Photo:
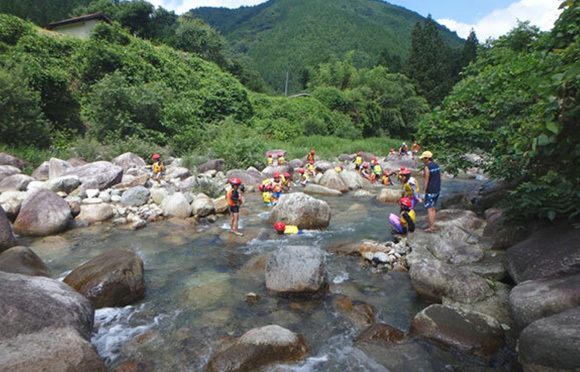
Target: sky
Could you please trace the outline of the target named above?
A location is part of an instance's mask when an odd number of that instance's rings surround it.
[[[425,17],[430,14],[437,21],[464,38],[468,36],[471,29],[475,30],[478,39],[481,43],[489,38],[496,38],[507,33],[521,21],[529,20],[531,24],[537,26],[542,30],[546,31],[551,29],[559,14],[558,8],[562,0],[425,0],[387,0],[392,4],[399,5],[416,12]],[[151,3],[169,10],[173,10],[178,14],[182,14],[193,8],[204,6],[217,7],[237,8],[241,6],[251,6],[266,2],[262,0],[147,0]]]

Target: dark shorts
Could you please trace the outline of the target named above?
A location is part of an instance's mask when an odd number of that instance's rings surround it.
[[[432,208],[436,205],[439,195],[438,193],[432,193],[430,194],[425,194],[425,198],[424,203],[425,208]]]
[[[361,165],[360,164],[356,164],[355,166],[355,170],[359,170],[361,167]]]
[[[231,213],[239,213],[239,206],[230,206],[229,209]]]

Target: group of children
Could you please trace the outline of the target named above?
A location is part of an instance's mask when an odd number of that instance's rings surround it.
[[[279,172],[275,172],[272,179],[266,179],[260,184],[258,188],[262,193],[262,197],[264,206],[271,206],[275,205],[283,192],[289,191],[290,187],[295,185],[295,184],[291,177],[290,173],[287,172],[283,174]]]

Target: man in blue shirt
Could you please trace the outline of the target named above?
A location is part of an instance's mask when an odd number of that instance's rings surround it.
[[[429,227],[424,230],[426,232],[435,232],[436,204],[440,193],[441,181],[441,171],[439,165],[432,161],[433,155],[429,150],[422,153],[420,159],[425,164],[424,173],[424,185],[423,189],[424,193],[424,204],[427,210],[428,215]]]

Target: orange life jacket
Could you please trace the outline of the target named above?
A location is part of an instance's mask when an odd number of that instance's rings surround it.
[[[235,190],[231,189],[230,190],[226,192],[228,193],[226,195],[227,201],[230,206],[236,206],[236,204],[234,200],[232,198],[232,192]]]

